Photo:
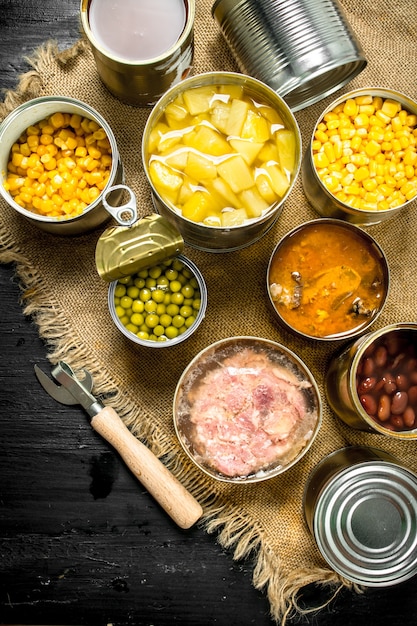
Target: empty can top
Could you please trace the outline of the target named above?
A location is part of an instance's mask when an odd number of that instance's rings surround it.
[[[389,586],[408,579],[417,572],[417,476],[400,466],[383,461],[374,461],[359,464],[346,468],[335,476],[324,488],[317,501],[314,513],[313,529],[317,544],[323,556],[335,571],[353,582],[368,586]]]

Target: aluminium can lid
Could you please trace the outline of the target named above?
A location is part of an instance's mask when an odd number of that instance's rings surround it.
[[[411,472],[397,465],[382,461],[374,461],[355,465],[340,472],[327,485],[318,498],[314,512],[313,527],[314,535],[319,549],[325,559],[334,570],[351,581],[367,586],[387,586],[396,584],[413,576],[417,571],[417,477]]]

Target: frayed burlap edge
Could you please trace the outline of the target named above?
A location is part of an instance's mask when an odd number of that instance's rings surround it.
[[[160,429],[138,418],[134,400],[119,391],[111,376],[103,374],[104,368],[97,365],[97,359],[78,341],[65,315],[51,302],[47,288],[38,272],[15,246],[12,236],[1,232],[0,264],[14,264],[22,293],[23,313],[32,319],[48,349],[48,358],[52,364],[65,359],[76,371],[86,367],[94,377],[96,395],[106,398],[106,403],[116,409],[121,418],[134,435],[143,440],[192,494],[198,499],[205,512],[198,525],[209,534],[216,534],[218,542],[226,549],[231,551],[235,560],[252,559],[254,564],[253,583],[255,588],[266,593],[269,601],[271,618],[282,626],[291,618],[317,612],[329,605],[342,589],[349,589],[359,593],[363,590],[327,568],[318,566],[314,569],[300,568],[290,573],[285,572],[265,540],[262,530],[254,521],[242,513],[238,515],[220,492],[207,494],[207,487],[204,478],[195,473],[194,468],[178,456],[169,437]],[[6,92],[0,108],[0,118],[4,117],[22,103],[39,95],[42,89],[41,71],[56,63],[63,66],[83,52],[88,44],[85,39],[80,39],[73,47],[60,52],[56,42],[49,41],[35,51],[32,57],[26,59],[33,69],[22,75],[17,88]],[[302,588],[311,583],[328,589],[328,599],[320,606],[309,608],[301,607],[298,600]]]

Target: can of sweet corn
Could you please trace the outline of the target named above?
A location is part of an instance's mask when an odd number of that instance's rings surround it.
[[[195,0],[149,0],[142,2],[134,2],[127,0],[120,4],[112,0],[81,0],[80,10],[82,27],[91,46],[99,76],[104,84],[113,95],[129,104],[139,106],[152,106],[167,89],[184,79],[191,72],[194,54],[194,28]]]
[[[348,92],[336,99],[323,111],[314,129],[302,163],[302,181],[305,194],[312,207],[323,217],[340,219],[362,226],[370,226],[391,219],[417,198],[417,176],[414,169],[414,149],[406,136],[415,134],[417,126],[417,103],[406,95],[388,88],[367,87]],[[392,142],[387,135],[393,134],[393,124],[397,138]],[[345,118],[340,123],[340,113]]]
[[[293,111],[302,109],[329,95],[345,85],[365,68],[367,62],[360,44],[355,35],[340,4],[335,0],[216,0],[212,7],[212,13],[242,72],[246,73],[266,83],[281,95]]]

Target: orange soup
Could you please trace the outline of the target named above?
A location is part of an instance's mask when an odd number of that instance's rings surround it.
[[[387,293],[388,280],[385,260],[377,245],[358,228],[348,224],[319,220],[307,224],[291,233],[278,245],[271,259],[268,278],[270,297],[278,313],[287,324],[298,332],[311,337],[326,338],[336,337],[368,326],[380,311]]]

